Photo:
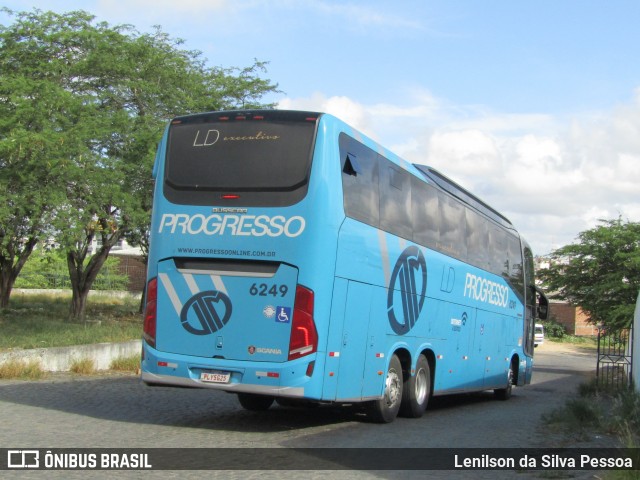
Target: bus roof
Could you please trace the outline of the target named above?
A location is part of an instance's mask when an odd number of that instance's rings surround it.
[[[449,194],[488,217],[500,225],[508,229],[515,230],[512,222],[506,217],[461,186],[434,168],[418,164],[410,164],[369,138],[379,149],[389,152],[394,157],[401,167],[415,167],[426,180],[440,190]],[[237,120],[254,119],[262,119],[265,114],[272,120],[285,119],[292,119],[313,121],[325,116],[331,117],[344,124],[342,120],[330,114],[313,111],[265,109],[247,109],[245,110],[233,110],[205,112],[175,117],[170,124],[189,123],[195,121]]]
[[[443,174],[432,167],[417,164],[413,164],[423,175],[428,180],[440,189],[450,194],[471,207],[487,216],[496,222],[509,229],[514,229],[513,225],[510,220],[483,201]]]

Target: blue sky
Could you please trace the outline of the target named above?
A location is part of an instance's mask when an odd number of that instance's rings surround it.
[[[446,173],[507,215],[540,255],[574,240],[579,232],[595,225],[599,218],[618,218],[640,221],[640,52],[640,2],[633,0],[600,1],[590,0],[484,0],[331,1],[324,0],[5,0],[1,4],[16,10],[44,9],[60,12],[81,8],[112,24],[129,23],[146,32],[156,23],[172,36],[185,39],[185,48],[201,50],[211,66],[249,67],[255,59],[270,62],[265,76],[278,84],[283,93],[268,99],[285,108],[321,110],[336,114],[412,162],[429,164]],[[0,15],[3,24],[10,20]]]

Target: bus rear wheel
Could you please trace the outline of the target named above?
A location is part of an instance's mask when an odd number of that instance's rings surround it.
[[[389,423],[393,421],[398,414],[401,404],[402,399],[403,383],[402,367],[398,357],[394,354],[391,358],[386,376],[383,397],[372,402],[369,407],[369,414],[371,419],[377,423]]]
[[[514,376],[514,366],[513,362],[511,362],[507,374],[507,384],[505,388],[495,389],[494,392],[495,397],[500,400],[507,400],[511,397],[512,393]]]
[[[238,393],[238,399],[243,408],[252,411],[264,411],[270,408],[270,407],[274,401],[274,397],[262,395],[245,393]]]
[[[426,409],[430,395],[431,383],[430,367],[425,355],[420,355],[417,361],[415,375],[409,375],[404,384],[403,388],[402,401],[400,409],[400,415],[405,417],[414,418],[418,418],[422,416]]]

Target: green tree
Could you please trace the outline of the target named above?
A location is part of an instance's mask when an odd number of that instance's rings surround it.
[[[58,132],[59,141],[52,146],[66,145],[62,152],[46,147],[35,163],[46,172],[42,162],[51,157],[60,159],[60,176],[53,175],[52,190],[58,194],[52,221],[57,240],[66,251],[73,293],[69,318],[83,319],[88,292],[111,249],[125,235],[143,245],[148,228],[152,191],[151,170],[156,146],[167,120],[176,115],[205,110],[259,106],[258,100],[267,93],[277,91],[277,86],[259,77],[266,65],[257,61],[253,66],[242,69],[209,68],[199,52],[181,49],[182,41],[172,39],[158,27],[154,32],[141,34],[130,26],[111,26],[82,11],[60,14],[36,11],[16,13],[16,22],[0,31],[0,55],[11,68],[9,76],[14,82],[21,78],[42,83],[43,88],[27,98],[36,104],[47,104],[52,90],[70,102],[64,109],[34,113],[47,130]],[[12,125],[6,124],[6,137],[13,134]],[[91,249],[97,238],[98,249]],[[16,113],[16,119],[19,123],[22,117]]]
[[[579,306],[587,313],[594,324],[601,324],[611,330],[628,327],[632,321],[635,304],[640,286],[640,223],[624,222],[619,218],[615,220],[601,220],[599,225],[592,229],[579,233],[578,242],[556,249],[551,255],[551,266],[538,272],[548,292],[553,292],[550,297],[566,300],[573,305]]]
[[[38,45],[34,31],[50,23],[51,18],[42,16],[37,23],[15,25],[11,29],[0,25],[0,307],[6,307],[16,278],[37,244],[51,234],[50,226],[57,207],[64,196],[63,184],[67,169],[68,159],[78,155],[86,149],[82,141],[83,108],[81,99],[74,96],[66,81],[68,74],[65,68],[65,51],[54,43]]]

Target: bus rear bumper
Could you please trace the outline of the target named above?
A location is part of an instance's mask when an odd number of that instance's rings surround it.
[[[314,388],[317,384],[313,379],[314,368],[308,368],[315,366],[316,355],[312,355],[284,363],[251,362],[195,357],[158,351],[143,342],[143,359],[141,365],[141,378],[146,384],[198,388],[205,388],[237,393],[248,393],[284,397],[317,399],[319,395],[314,395]],[[314,372],[318,375],[322,370]]]
[[[143,371],[141,377],[144,382],[153,385],[162,385],[178,387],[205,388],[220,390],[232,393],[249,393],[274,396],[278,396],[300,398],[304,398],[304,388],[300,387],[287,387],[247,384],[235,383],[237,384],[222,384],[206,383],[190,378],[178,377],[170,375],[161,375]]]

